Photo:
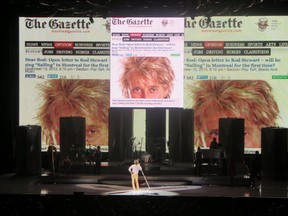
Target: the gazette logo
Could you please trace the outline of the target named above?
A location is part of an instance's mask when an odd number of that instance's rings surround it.
[[[133,18],[124,19],[112,18],[112,25],[121,25],[138,26],[149,26],[153,24],[153,20],[149,19],[150,18],[138,19],[131,19]]]
[[[268,23],[268,19],[266,18],[260,18],[257,24],[258,25],[258,29],[261,31],[267,30],[265,29],[269,26]]]
[[[191,20],[185,18],[185,28],[194,28],[199,27],[203,29],[237,29],[242,28],[243,23],[242,21],[237,19],[238,18],[228,18],[224,20],[217,20],[217,18],[205,17],[198,20],[193,19]]]
[[[29,18],[25,19],[25,24],[26,28],[31,29],[43,29],[47,28],[56,29],[89,29],[91,24],[91,22],[87,20],[83,19],[79,19],[71,21],[69,20],[64,21],[57,19],[51,19],[47,21],[47,20],[44,21],[40,19],[36,19]]]

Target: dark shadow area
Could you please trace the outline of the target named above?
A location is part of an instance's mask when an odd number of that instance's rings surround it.
[[[210,215],[212,210],[214,215],[287,215],[287,199],[271,199],[239,198],[233,199],[220,197],[216,198],[198,197],[153,197],[137,196],[120,196],[114,197],[92,196],[83,195],[82,193],[76,193],[69,196],[63,195],[48,195],[44,196],[28,195],[9,195],[0,197],[1,205],[1,213],[8,216],[11,215],[36,214],[41,215],[123,215],[132,214],[137,212],[137,215],[163,215],[167,216],[178,215]]]

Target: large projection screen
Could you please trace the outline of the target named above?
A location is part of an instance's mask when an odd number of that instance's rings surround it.
[[[286,60],[288,55],[288,16],[232,16],[226,17],[217,16],[213,17],[184,17],[184,36],[183,49],[183,64],[173,60],[173,66],[177,71],[179,83],[173,88],[182,96],[170,104],[160,104],[158,108],[181,107],[194,110],[194,145],[208,148],[213,136],[218,136],[218,118],[237,117],[245,119],[245,152],[253,152],[260,149],[261,143],[261,127],[288,127],[288,102],[287,98],[288,86],[288,68]],[[116,84],[117,77],[111,74],[117,70],[119,56],[115,57],[112,66],[111,47],[111,19],[80,17],[19,17],[19,84],[19,125],[42,125],[42,151],[46,150],[49,144],[53,143],[59,147],[59,116],[86,116],[86,148],[101,145],[104,152],[108,150],[108,111],[111,104],[111,88],[116,99],[121,93]],[[121,106],[125,107],[146,109],[150,104],[154,109],[160,101],[149,103],[135,98],[141,105],[125,101]],[[143,124],[143,117],[139,117],[139,124]],[[139,29],[133,36],[139,36]],[[177,55],[168,57],[176,59]],[[148,52],[148,56],[156,56]],[[157,35],[150,34],[152,38]],[[56,104],[61,102],[65,104]]]

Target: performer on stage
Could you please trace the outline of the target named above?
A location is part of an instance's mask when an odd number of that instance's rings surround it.
[[[199,177],[202,173],[202,168],[203,158],[203,154],[202,154],[200,146],[199,145],[195,154],[195,168],[194,173],[195,175],[199,175]]]
[[[100,174],[101,162],[102,158],[102,154],[100,146],[97,146],[97,147],[93,155],[93,158],[95,162],[95,174]]]
[[[72,163],[68,154],[67,154],[62,161],[62,166],[64,174],[70,174],[71,170],[71,163]]]
[[[55,146],[53,145],[55,144],[50,144],[47,151],[48,158],[49,170],[54,176],[56,168],[57,160],[57,150]]]
[[[134,164],[133,164],[128,168],[130,169],[128,169],[131,174],[131,179],[133,190],[139,190],[138,174],[142,169],[142,166],[141,168],[139,160],[134,160]]]

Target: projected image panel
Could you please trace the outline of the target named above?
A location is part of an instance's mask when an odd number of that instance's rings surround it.
[[[110,85],[109,78],[110,66],[109,62],[110,58],[110,19],[81,17],[19,17],[19,24],[19,125],[42,125],[42,151],[46,151],[49,144],[54,144],[60,150],[59,134],[60,132],[59,118],[69,116],[80,116],[86,118],[86,148],[96,148],[97,144],[103,146],[102,151],[108,151],[108,116]]]
[[[251,17],[243,16],[226,17],[216,16],[212,17],[185,17],[185,52],[184,83],[185,87],[184,94],[184,108],[194,108],[195,116],[195,149],[199,146],[207,149],[213,137],[218,137],[218,119],[231,117],[238,118],[245,118],[245,153],[253,153],[257,150],[261,151],[261,127],[274,126],[287,127],[287,102],[285,92],[287,92],[287,66],[286,61],[288,41],[287,35],[287,16],[255,16]]]
[[[219,130],[218,126],[219,118],[245,118],[245,133],[244,142],[245,150],[254,152],[256,150],[261,150],[261,128],[266,127],[272,127],[276,125],[286,125],[287,113],[285,109],[288,105],[284,95],[280,93],[281,90],[287,92],[288,88],[285,82],[277,82],[274,80],[197,80],[199,81],[188,82],[186,88],[187,94],[187,98],[190,98],[191,106],[194,110],[195,144],[203,147],[209,148],[209,145],[213,137],[219,138]]]
[[[111,17],[111,72],[110,79],[111,83],[110,106],[113,107],[183,107],[183,90],[184,34],[184,18],[139,18],[134,17],[122,18],[115,18]]]

